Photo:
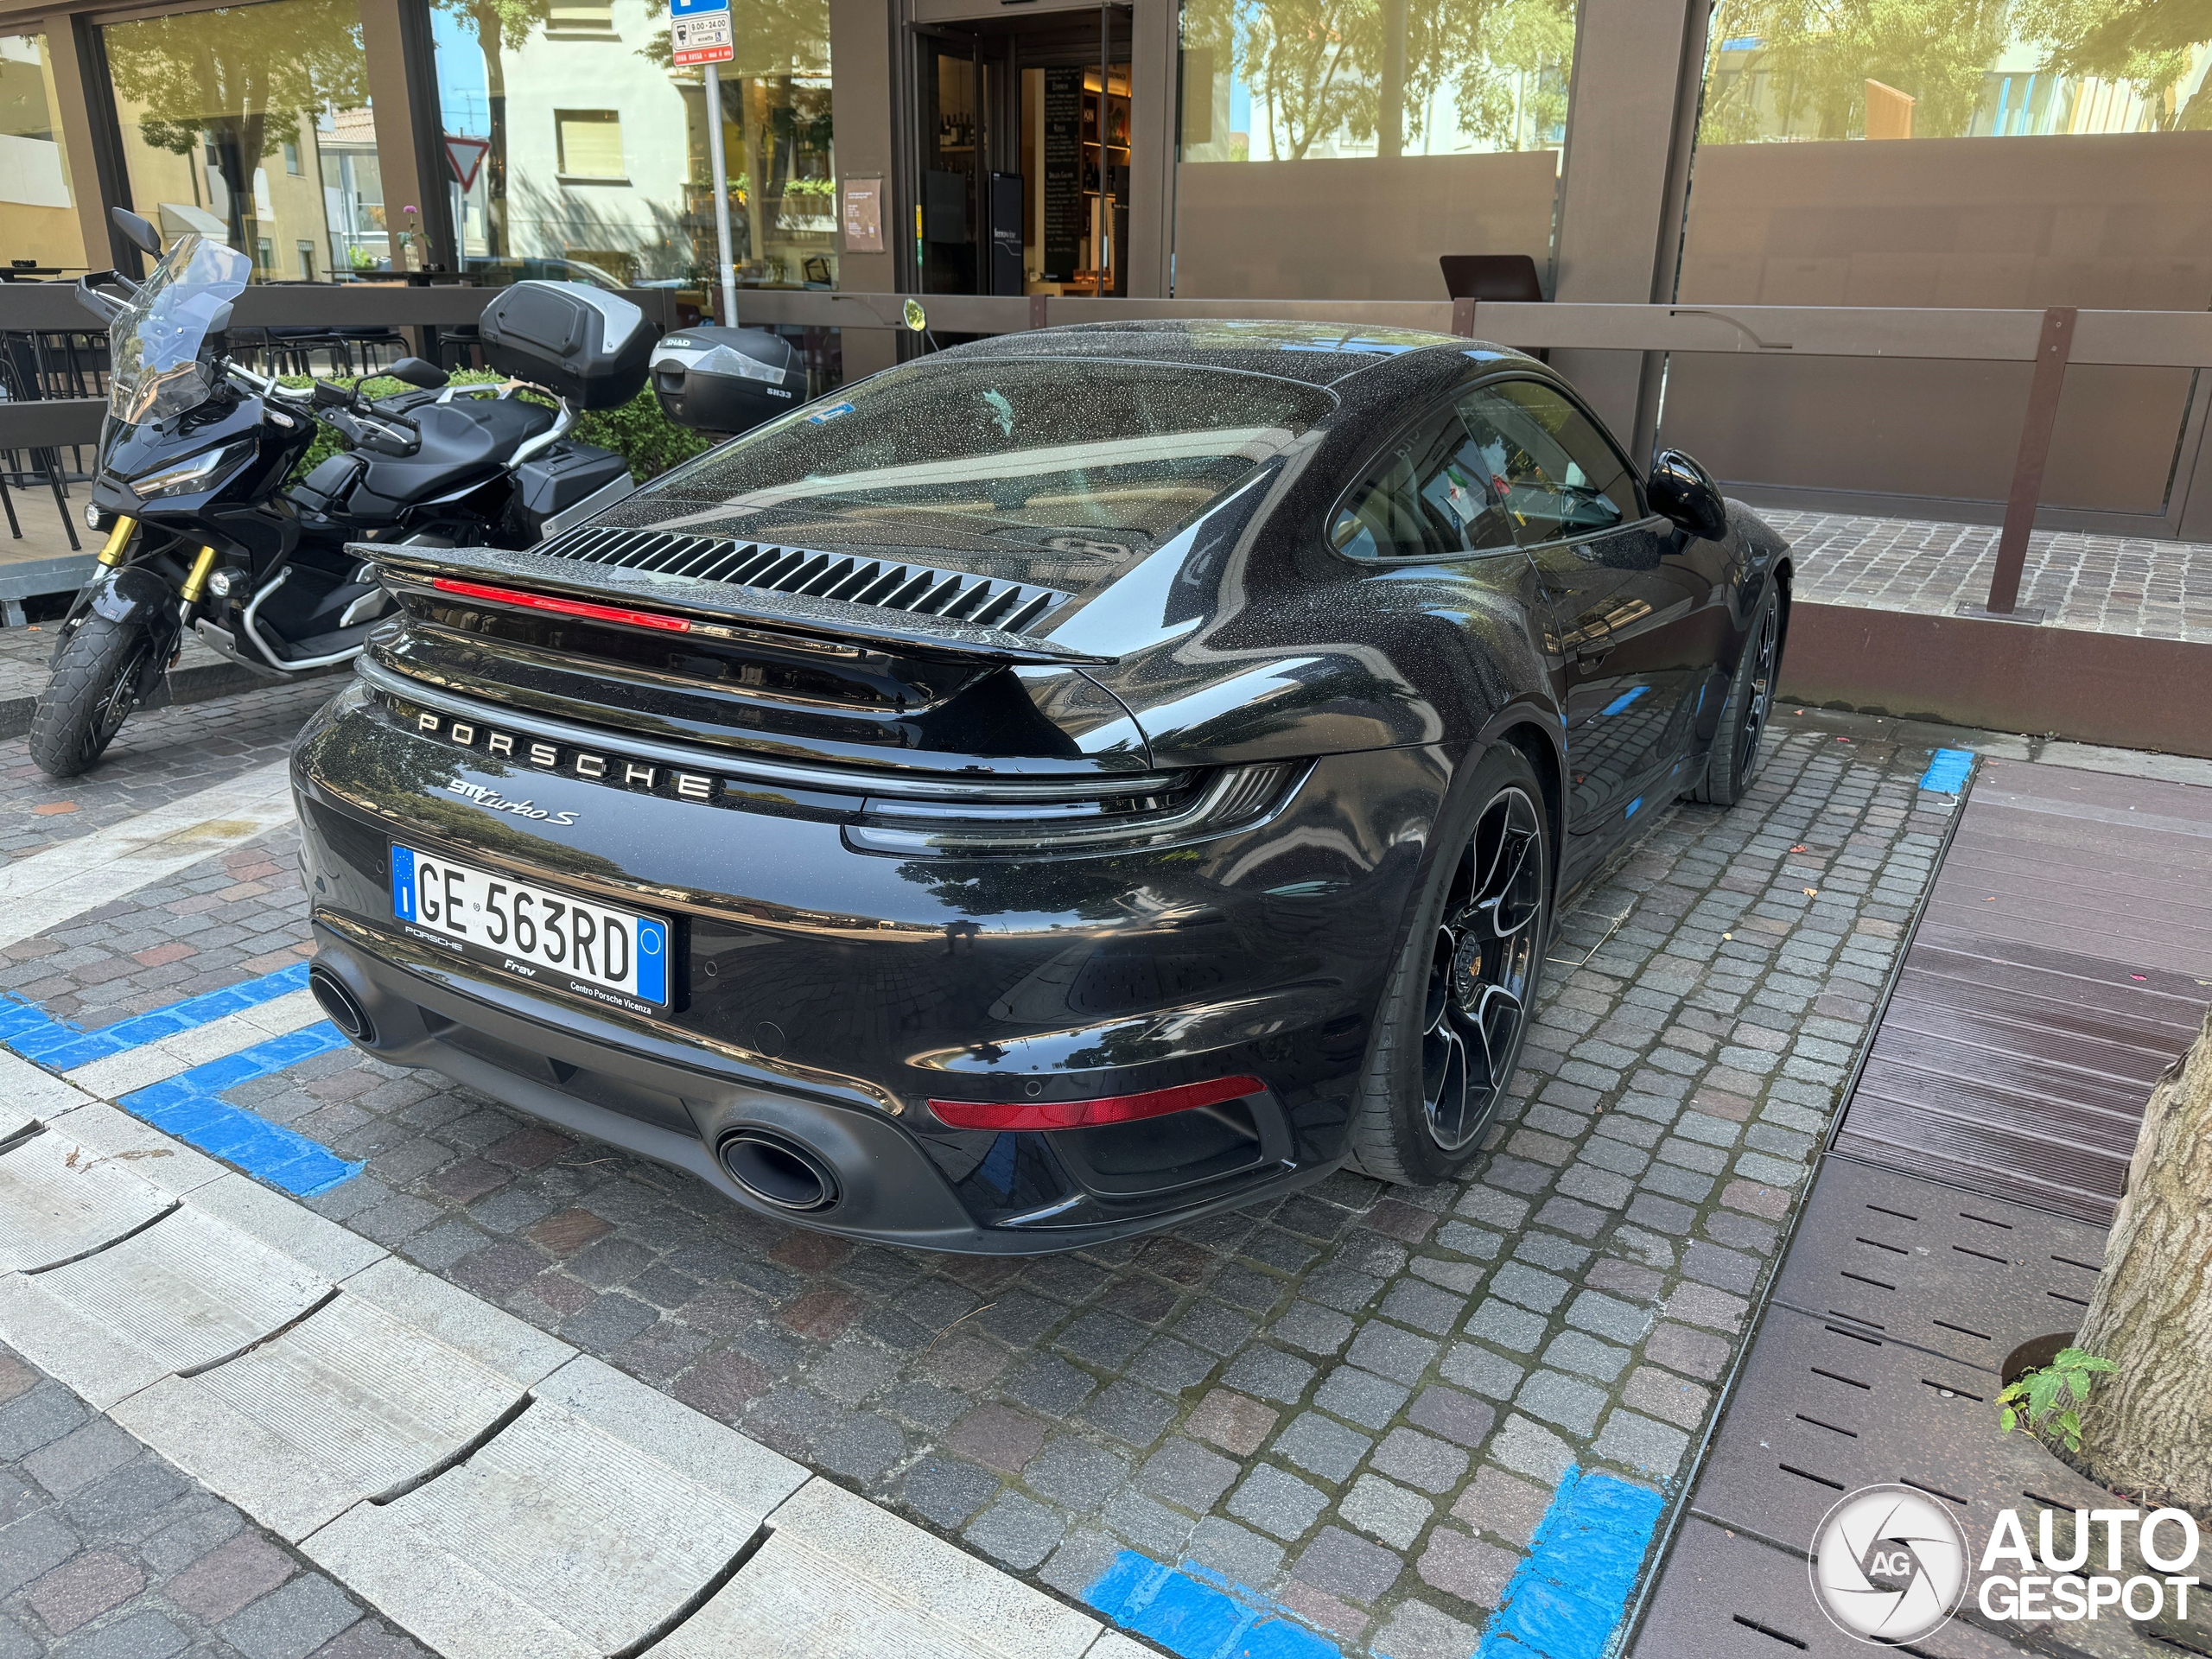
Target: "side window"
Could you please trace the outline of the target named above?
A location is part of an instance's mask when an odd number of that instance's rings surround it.
[[[1482,386],[1461,400],[1460,411],[1476,450],[1481,454],[1489,487],[1500,501],[1515,537],[1523,547],[1598,531],[1632,521],[1639,513],[1634,485],[1617,451],[1586,416],[1554,389],[1535,381],[1509,381]]]
[[[1455,410],[1448,410],[1408,430],[1380,458],[1340,505],[1330,526],[1331,540],[1338,550],[1354,557],[1375,559],[1452,557],[1515,546],[1515,532],[1482,456]]]

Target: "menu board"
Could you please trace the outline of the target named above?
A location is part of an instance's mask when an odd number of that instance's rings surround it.
[[[1044,70],[1043,143],[1043,223],[1041,226],[1041,278],[1052,282],[1070,282],[1078,270],[1080,238],[1087,232],[1087,210],[1081,186],[1084,73],[1081,67],[1052,67]]]

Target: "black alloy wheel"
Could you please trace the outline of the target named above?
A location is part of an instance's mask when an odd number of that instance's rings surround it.
[[[1782,651],[1779,594],[1776,581],[1770,575],[1752,615],[1712,743],[1706,773],[1688,798],[1723,806],[1733,805],[1748,792],[1763,758],[1764,740],[1771,718]]]
[[[1528,756],[1501,742],[1459,781],[1434,826],[1436,854],[1412,903],[1389,987],[1376,1014],[1366,1077],[1349,1124],[1349,1150],[1353,1165],[1379,1179],[1421,1185],[1452,1178],[1473,1160],[1511,1084],[1532,1013],[1550,931],[1552,834],[1543,788]]]
[[[1751,672],[1742,726],[1737,739],[1737,775],[1746,781],[1756,775],[1764,734],[1770,717],[1777,655],[1778,607],[1770,604],[1762,607],[1751,651]]]
[[[1526,1025],[1541,943],[1534,925],[1543,912],[1546,890],[1542,818],[1527,791],[1516,784],[1500,789],[1484,809],[1459,861],[1433,937],[1424,1007],[1421,1056],[1422,1120],[1439,1148],[1449,1156],[1465,1150],[1488,1124],[1511,1077]]]

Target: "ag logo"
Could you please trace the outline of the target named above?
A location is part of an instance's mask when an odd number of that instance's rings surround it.
[[[1921,1639],[1948,1622],[1961,1599],[1967,1579],[1967,1546],[1961,1527],[1942,1503],[1908,1486],[1885,1485],[1862,1489],[1834,1505],[1815,1530],[1810,1573],[1815,1599],[1834,1624],[1857,1640],[1892,1645]]]

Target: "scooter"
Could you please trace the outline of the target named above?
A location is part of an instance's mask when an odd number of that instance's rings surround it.
[[[110,326],[111,395],[86,518],[106,538],[93,572],[61,622],[48,685],[37,700],[29,738],[33,760],[52,777],[70,777],[92,766],[180,656],[188,630],[223,657],[267,677],[287,678],[350,661],[392,603],[348,542],[530,547],[620,499],[634,486],[620,455],[568,439],[578,409],[623,403],[643,385],[654,332],[634,306],[617,296],[568,284],[516,283],[487,306],[479,328],[504,383],[456,387],[435,365],[409,357],[385,372],[410,390],[376,401],[327,382],[289,389],[231,359],[225,331],[252,269],[245,254],[194,233],[180,237],[165,253],[148,221],[118,208],[113,219],[131,243],[160,260],[143,286],[109,270],[79,279],[78,300]],[[598,374],[565,385],[537,340],[547,334],[591,342]],[[350,447],[289,484],[321,423],[334,428]],[[502,359],[531,369],[550,362],[556,385],[518,378]]]

